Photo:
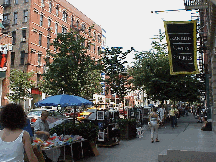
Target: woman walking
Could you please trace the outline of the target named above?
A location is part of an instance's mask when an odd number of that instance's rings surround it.
[[[159,123],[158,125],[159,121],[158,116],[156,112],[158,110],[155,108],[153,108],[153,112],[150,114],[150,118],[151,132],[151,141],[153,144],[154,140],[154,135],[156,132],[156,137],[155,142],[159,142],[158,137],[158,131]]]
[[[30,137],[28,132],[23,130],[26,124],[26,115],[22,107],[22,106],[15,104],[9,104],[5,106],[1,112],[0,117],[0,122],[2,125],[4,129],[0,131],[0,161],[9,162],[19,162],[24,161],[24,149],[26,153],[29,161],[34,162],[38,162],[37,158],[34,153],[31,144]]]

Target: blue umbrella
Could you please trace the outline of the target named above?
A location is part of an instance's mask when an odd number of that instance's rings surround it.
[[[94,103],[90,102],[90,101],[78,96],[62,94],[63,95],[57,95],[48,97],[36,103],[35,102],[35,106],[39,107],[44,106],[55,106],[55,107],[59,106],[63,107],[72,106],[78,106],[87,105],[91,105]]]

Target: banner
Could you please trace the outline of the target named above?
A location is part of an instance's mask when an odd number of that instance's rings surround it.
[[[197,55],[196,34],[196,21],[164,21],[165,30],[168,47],[169,56],[170,72],[171,75],[182,74],[195,74],[199,73],[197,66]]]

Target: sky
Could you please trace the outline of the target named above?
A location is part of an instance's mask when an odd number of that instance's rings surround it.
[[[123,51],[129,50],[132,46],[137,51],[150,51],[151,47],[152,38],[155,38],[159,33],[159,29],[164,32],[164,21],[186,21],[191,20],[191,13],[195,13],[195,11],[189,11],[181,10],[184,9],[184,0],[121,0],[66,0],[69,2],[75,7],[83,13],[89,18],[102,27],[106,32],[106,44],[109,48],[112,47],[123,47]],[[133,55],[128,56],[128,60],[132,60]],[[168,10],[179,10],[177,11],[167,11]],[[164,11],[166,12],[154,12],[156,11]]]

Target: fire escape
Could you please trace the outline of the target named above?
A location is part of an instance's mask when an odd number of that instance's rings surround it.
[[[197,20],[197,60],[198,66],[200,73],[196,75],[200,80],[203,84],[207,85],[206,78],[207,77],[206,74],[208,74],[208,61],[207,57],[208,53],[207,46],[207,24],[206,24],[208,8],[208,0],[184,0],[185,9],[188,10],[197,10],[197,14],[191,15],[191,19],[193,20]],[[201,90],[202,96],[207,98],[206,88]]]

